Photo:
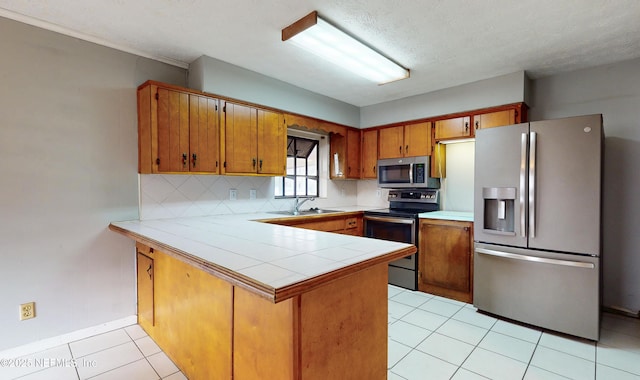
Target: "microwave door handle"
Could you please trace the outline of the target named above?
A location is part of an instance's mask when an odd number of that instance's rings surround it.
[[[414,165],[415,164],[411,163],[409,165],[409,183],[413,184],[414,183],[413,176]]]
[[[522,133],[521,138],[521,152],[520,171],[520,175],[519,179],[520,181],[519,198],[520,220],[520,224],[521,236],[527,238],[526,229],[525,200],[526,186],[526,181],[527,147],[527,133]]]

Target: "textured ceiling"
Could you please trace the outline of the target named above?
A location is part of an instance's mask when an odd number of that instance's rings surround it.
[[[0,15],[183,66],[203,55],[209,56],[357,106],[365,106],[523,70],[532,78],[640,57],[640,0],[421,0],[236,0],[232,1],[190,0],[0,0]],[[379,86],[316,59],[313,55],[280,40],[280,30],[312,10],[410,69],[412,78]]]

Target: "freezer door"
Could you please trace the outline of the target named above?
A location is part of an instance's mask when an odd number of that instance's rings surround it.
[[[474,212],[474,240],[478,241],[522,247],[526,247],[527,242],[526,233],[526,198],[527,174],[526,167],[528,158],[528,123],[510,126],[477,130],[475,144]]]
[[[474,306],[483,311],[518,321],[561,332],[597,341],[599,337],[600,306],[599,257],[595,257],[537,251],[480,244],[476,244],[474,256]]]
[[[585,116],[535,122],[530,123],[529,193],[528,197],[529,248],[595,255],[600,255],[601,185],[602,136],[602,115]]]

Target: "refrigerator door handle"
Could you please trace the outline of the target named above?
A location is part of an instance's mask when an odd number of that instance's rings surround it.
[[[529,234],[530,238],[535,238],[536,232],[536,152],[537,132],[530,132],[529,173]]]
[[[526,168],[527,160],[527,133],[522,133],[521,140],[521,151],[520,174],[519,204],[520,212],[520,229],[522,238],[527,236],[526,224],[525,205]]]
[[[476,248],[475,251],[476,253],[499,257],[534,262],[556,265],[560,265],[567,266],[583,268],[594,269],[595,267],[594,263],[576,261],[562,260],[547,258],[523,255],[493,250],[482,248]]]

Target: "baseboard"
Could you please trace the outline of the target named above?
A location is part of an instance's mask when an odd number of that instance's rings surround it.
[[[65,344],[84,339],[90,337],[129,326],[137,323],[137,316],[133,315],[118,320],[112,321],[106,323],[65,334],[8,349],[0,352],[0,358],[16,358],[46,350]]]

